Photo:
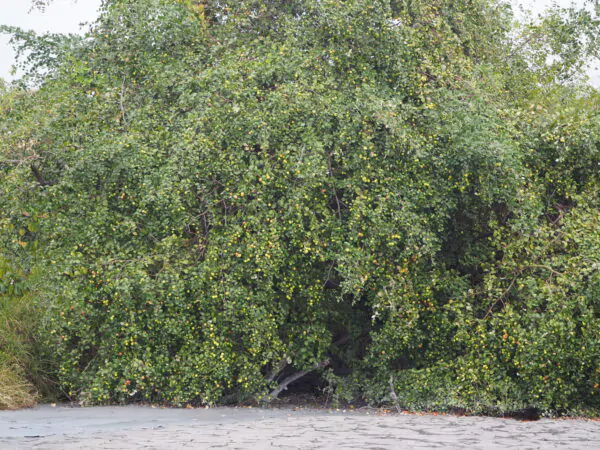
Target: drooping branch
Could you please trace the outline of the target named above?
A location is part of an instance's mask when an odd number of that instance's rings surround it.
[[[330,359],[325,360],[317,363],[307,369],[297,372],[285,378],[279,385],[276,389],[275,389],[262,400],[267,401],[276,399],[282,391],[286,390],[288,385],[301,378],[311,372],[318,369],[326,367],[330,364]]]

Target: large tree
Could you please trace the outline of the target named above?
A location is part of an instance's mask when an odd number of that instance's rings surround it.
[[[515,40],[510,9],[493,0],[449,1],[325,0],[202,2],[155,0],[113,0],[104,4],[101,17],[85,39],[36,40],[18,32],[12,36],[26,46],[55,45],[53,64],[33,66],[28,79],[34,90],[18,92],[2,112],[2,173],[0,197],[4,259],[29,269],[44,267],[46,288],[38,297],[48,308],[41,325],[47,349],[56,359],[55,376],[68,397],[93,402],[155,400],[176,404],[221,402],[274,397],[293,380],[316,369],[339,396],[377,402],[394,400],[401,406],[498,411],[532,406],[548,410],[598,407],[598,135],[598,93],[575,83],[572,70],[590,51],[564,63],[565,71],[534,65],[543,46]],[[594,15],[562,37],[566,40],[594,31]]]

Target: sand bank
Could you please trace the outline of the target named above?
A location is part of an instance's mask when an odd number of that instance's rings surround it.
[[[515,420],[479,417],[469,417],[365,413],[315,410],[280,410],[251,408],[167,409],[134,406],[81,408],[41,406],[34,409],[11,412],[0,412],[0,449],[174,449],[185,448],[208,449],[372,449],[454,449],[458,448],[479,449],[600,449],[600,422],[581,420],[555,420],[545,419],[535,422],[520,422]]]

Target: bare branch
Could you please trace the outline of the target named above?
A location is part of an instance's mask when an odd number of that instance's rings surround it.
[[[396,408],[399,413],[402,412],[402,411],[399,405],[399,401],[393,384],[394,380],[393,376],[390,376],[389,382],[390,390],[390,396],[392,399]]]
[[[287,358],[283,358],[271,372],[267,377],[266,379],[270,382],[274,380],[281,371],[286,367],[287,363]]]
[[[262,400],[267,401],[276,399],[282,391],[286,390],[288,385],[311,372],[318,369],[326,367],[330,364],[330,359],[325,360],[317,363],[305,370],[299,371],[289,376],[282,381],[279,386],[275,389]]]

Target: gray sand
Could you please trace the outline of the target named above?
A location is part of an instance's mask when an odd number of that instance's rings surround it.
[[[78,408],[41,406],[34,409],[11,412],[0,412],[0,449],[170,449],[185,448],[208,449],[341,449],[449,449],[458,448],[481,449],[600,449],[600,422],[581,420],[553,420],[545,419],[535,422],[521,422],[509,419],[401,414],[379,415],[375,414],[313,410],[276,410],[243,408],[185,409],[165,409],[145,407],[112,407]]]

